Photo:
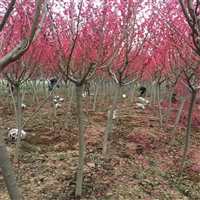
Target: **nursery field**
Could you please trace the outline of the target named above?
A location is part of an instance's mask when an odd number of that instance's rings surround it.
[[[120,114],[116,111],[118,118],[114,119],[111,133],[109,133],[107,155],[102,155],[102,142],[107,119],[106,114],[112,103],[98,101],[95,110],[92,109],[93,97],[89,97],[88,114],[86,112],[85,98],[83,98],[85,127],[85,159],[83,189],[83,196],[79,199],[90,200],[188,200],[196,200],[200,199],[200,136],[198,126],[199,121],[193,121],[190,146],[182,176],[180,177],[177,173],[181,159],[184,145],[186,128],[183,121],[188,117],[184,113],[181,119],[183,122],[178,128],[176,133],[174,146],[169,144],[172,137],[170,132],[173,128],[173,119],[171,120],[167,131],[165,133],[159,128],[157,114],[153,113],[152,104],[148,104],[145,110],[135,109],[135,104],[137,100],[136,94],[133,100],[130,104],[126,98],[122,99],[122,106]],[[72,104],[69,113],[69,120],[67,130],[65,127],[66,113],[65,108],[65,102],[62,102],[62,107],[56,110],[56,117],[52,112],[53,109],[49,109],[49,105],[54,106],[51,103],[42,107],[40,111],[41,120],[38,113],[29,121],[26,124],[23,129],[27,134],[26,138],[21,141],[19,161],[16,165],[13,162],[13,157],[15,144],[9,140],[7,134],[9,129],[15,128],[15,121],[13,105],[9,99],[6,103],[6,98],[2,98],[0,102],[0,127],[3,133],[12,164],[18,187],[25,200],[73,200],[79,198],[74,197],[76,182],[76,173],[78,161],[78,141],[75,98]],[[3,178],[0,171],[0,199],[5,200],[9,199]],[[27,109],[23,110],[23,122],[25,122],[37,107],[29,107],[28,103],[24,100],[27,105]],[[180,103],[180,98],[176,103],[172,105],[172,113],[176,113]],[[163,101],[162,106],[163,116],[167,107],[167,103]],[[194,108],[200,111],[199,106]]]
[[[38,200],[196,200],[200,200],[200,61],[200,1],[184,0],[173,1],[152,0],[148,1],[130,0],[111,0],[107,1],[93,0],[66,1],[26,0],[0,0],[0,147],[0,200]]]

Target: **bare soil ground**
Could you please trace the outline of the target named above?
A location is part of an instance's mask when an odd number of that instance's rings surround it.
[[[133,104],[129,105],[125,102],[122,106],[122,110],[118,122],[115,118],[112,132],[109,134],[108,151],[107,155],[102,155],[102,141],[106,123],[106,115],[107,109],[100,102],[97,106],[96,111],[89,110],[88,116],[85,116],[85,142],[86,146],[85,151],[85,162],[83,186],[83,200],[135,200],[139,199],[144,200],[196,200],[200,199],[200,173],[198,165],[200,156],[200,150],[198,146],[200,138],[198,130],[192,132],[191,139],[191,145],[182,176],[178,178],[177,173],[181,159],[184,142],[185,131],[185,127],[180,127],[177,133],[174,146],[169,145],[170,138],[171,125],[166,133],[162,132],[158,126],[158,121],[152,120],[153,116],[150,106],[145,110],[136,110]],[[23,130],[27,132],[27,137],[21,143],[19,163],[14,164],[13,159],[15,144],[10,141],[7,136],[8,129],[15,128],[15,122],[13,106],[0,102],[0,127],[3,132],[19,189],[25,200],[72,200],[79,199],[74,197],[76,181],[76,173],[78,161],[78,140],[76,120],[76,112],[75,107],[71,109],[68,130],[65,129],[65,112],[63,108],[58,109],[57,113],[57,117],[53,118],[46,107],[41,109],[42,117],[40,121],[37,113],[26,125]],[[9,199],[3,178],[0,171],[0,199],[5,200]],[[26,121],[33,111],[29,108],[23,111],[23,121]],[[91,109],[92,105],[88,107]]]

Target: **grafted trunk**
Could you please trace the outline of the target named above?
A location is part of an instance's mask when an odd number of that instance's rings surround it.
[[[14,158],[14,162],[16,163],[18,162],[19,152],[21,138],[22,122],[22,115],[21,100],[20,87],[18,86],[16,86],[17,100],[17,114],[16,119],[17,123],[18,135],[16,144]]]
[[[76,197],[81,196],[82,196],[82,188],[83,178],[84,160],[84,151],[85,147],[84,140],[84,131],[85,133],[84,126],[84,118],[83,113],[82,96],[83,86],[76,86],[76,95],[77,109],[77,113],[78,131],[79,149],[79,160],[77,174],[76,188],[75,195]]]

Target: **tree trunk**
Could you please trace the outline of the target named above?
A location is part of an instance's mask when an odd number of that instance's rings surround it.
[[[170,142],[170,145],[173,145],[175,140],[175,133],[179,122],[182,110],[186,100],[188,98],[189,92],[190,91],[188,88],[185,94],[180,107],[177,115],[176,118],[175,124],[173,129],[172,134],[173,137]]]
[[[129,105],[130,107],[131,103],[133,103],[134,94],[136,90],[136,84],[132,84],[131,83],[130,88],[129,97],[130,95],[129,100]]]
[[[168,105],[167,112],[165,120],[164,131],[166,131],[168,127],[168,123],[170,115],[170,112],[172,100],[173,94],[174,94],[175,86],[172,88],[172,90],[169,96]]]
[[[46,88],[47,87],[49,87],[48,82],[46,86],[46,81],[44,80],[43,79],[42,84],[43,96],[44,100],[47,99],[47,105],[46,103],[49,115],[51,114],[51,110],[50,112],[51,108],[51,103],[48,97],[48,92]]]
[[[161,97],[161,91],[160,84],[158,84],[157,87],[157,99],[158,109],[159,123],[160,128],[162,131],[162,116],[161,103],[160,105],[161,99],[160,101]]]
[[[118,113],[116,121],[118,124],[119,120],[119,117],[121,114],[122,103],[122,99],[123,87],[120,87],[119,89],[119,93],[118,97],[119,95],[118,101],[119,99],[119,106]]]
[[[105,100],[106,97],[106,82],[103,82],[102,85],[102,98],[103,110],[105,107],[106,98]]]
[[[106,154],[107,148],[108,132],[109,134],[110,128],[112,125],[113,115],[117,102],[117,98],[119,93],[120,87],[121,86],[117,85],[113,100],[112,107],[110,111],[110,114],[108,118],[105,131],[103,141],[103,149],[102,153],[105,154]]]
[[[195,102],[197,91],[195,90],[193,91],[192,92],[192,97],[190,103],[188,114],[187,126],[186,133],[186,137],[185,146],[183,152],[181,163],[179,169],[179,175],[181,175],[181,173],[182,173],[185,162],[185,161],[187,154],[189,146],[190,138],[190,133],[192,118],[192,113]]]
[[[71,84],[69,86],[69,90],[71,88],[70,98],[69,105],[69,109],[68,109],[70,113],[71,111],[71,109],[74,96],[74,86],[75,85]],[[82,94],[81,93],[81,95],[82,95]]]
[[[68,86],[66,81],[65,86],[65,91],[64,92],[65,96],[64,100],[65,99],[66,108],[65,109],[65,113],[66,111],[65,116],[65,129],[68,129],[69,117],[69,112],[68,97]]]
[[[156,113],[155,105],[156,103],[156,95],[157,91],[156,93],[157,87],[157,85],[152,85],[152,90],[151,99],[151,103],[153,110],[153,114],[155,117]]]
[[[95,111],[96,105],[97,96],[99,88],[100,83],[97,83],[97,84],[94,96],[93,109],[93,111]]]
[[[82,186],[83,178],[84,160],[84,150],[85,146],[84,141],[84,118],[83,113],[82,96],[83,86],[76,86],[76,92],[77,110],[77,115],[78,129],[79,147],[79,160],[77,174],[77,178],[76,187],[75,196],[82,196]]]
[[[0,132],[0,165],[3,177],[5,181],[6,186],[11,200],[20,200],[20,194],[16,184],[16,181],[13,172],[8,153],[6,147],[1,130]]]
[[[11,84],[9,82],[9,87],[10,93],[13,103],[15,116],[17,120],[17,111],[15,100],[14,95],[11,88]],[[16,128],[17,126],[17,121],[16,122]]]
[[[26,94],[28,93],[27,88],[27,83],[25,83],[20,85],[22,85],[22,94],[21,101],[23,104]],[[33,98],[34,100],[34,95]],[[25,86],[23,85],[25,84]]]
[[[89,102],[89,97],[87,93],[85,99],[86,113],[87,117],[88,116],[88,112]]]
[[[21,102],[20,87],[18,86],[16,86],[17,100],[17,114],[16,119],[17,123],[18,135],[16,144],[14,158],[14,162],[17,163],[18,161],[19,154],[20,142],[21,138],[22,122],[22,113]]]
[[[29,83],[32,89],[33,93],[33,94],[35,97],[37,104],[38,108],[39,106],[39,99],[37,95],[36,90],[32,82],[30,81]],[[40,110],[38,111],[39,121],[43,120],[42,119],[41,112]],[[35,83],[35,85],[36,85],[36,84]]]

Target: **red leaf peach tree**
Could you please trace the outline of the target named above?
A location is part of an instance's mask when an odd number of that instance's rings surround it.
[[[188,113],[186,133],[186,139],[185,146],[183,152],[182,158],[179,169],[179,175],[181,175],[183,170],[184,165],[188,150],[190,139],[190,134],[192,119],[192,113],[195,103],[197,93],[200,88],[199,83],[199,79],[197,75],[199,70],[199,66],[200,44],[199,40],[200,36],[200,25],[199,10],[200,6],[199,1],[186,0],[186,1],[181,0],[177,1],[167,1],[164,3],[158,0],[159,1],[152,1],[151,5],[154,7],[160,17],[164,19],[165,23],[169,25],[171,32],[171,41],[177,48],[181,57],[185,63],[184,70],[186,85],[191,91],[191,95],[190,104],[188,109]],[[188,56],[193,58],[196,63],[191,63],[191,60],[188,60]],[[197,56],[193,55],[196,54]],[[185,20],[182,19],[185,18]],[[181,47],[184,46],[184,48]]]
[[[52,9],[51,5],[49,5],[49,13],[50,11],[49,21],[52,26],[52,40],[54,43],[52,50],[57,56],[56,61],[60,71],[60,74],[75,84],[76,88],[77,114],[78,127],[79,145],[79,162],[78,166],[75,196],[81,196],[82,194],[83,171],[84,165],[84,151],[85,147],[84,140],[84,134],[85,130],[84,125],[84,120],[82,98],[83,87],[85,83],[90,81],[97,69],[101,69],[111,65],[114,61],[124,39],[124,28],[123,23],[121,26],[122,16],[118,14],[120,3],[116,1],[105,1],[99,4],[94,1],[87,2],[79,1],[76,2],[72,1],[66,2],[68,3],[59,2],[58,7],[63,6],[63,14],[60,10],[59,13]]]
[[[18,2],[12,1],[9,5],[9,0],[0,2],[1,15],[2,21],[1,19],[0,30],[1,32],[0,39],[2,42],[0,48],[1,55],[0,60],[0,72],[10,63],[15,61],[21,57],[27,50],[30,46],[33,40],[39,24],[41,15],[42,4],[42,0],[38,0],[37,2],[31,2],[26,0],[22,2]]]
[[[107,67],[108,72],[111,77],[116,85],[116,90],[115,90],[111,109],[109,113],[104,134],[103,143],[103,148],[102,153],[106,155],[107,148],[108,134],[111,129],[112,125],[114,111],[116,107],[118,96],[121,97],[123,86],[133,83],[142,76],[145,66],[148,62],[148,48],[147,41],[150,37],[150,28],[152,24],[152,20],[149,16],[144,14],[144,5],[139,1],[121,1],[121,3],[118,7],[118,12],[121,17],[121,24],[122,30],[124,34],[124,38],[119,50],[116,55],[114,62],[110,63]],[[120,114],[120,107],[119,112]]]
[[[186,61],[186,70],[184,70],[184,72],[186,79],[188,85],[191,90],[191,96],[190,103],[188,111],[188,117],[186,133],[186,139],[185,146],[183,152],[182,158],[179,169],[179,174],[181,175],[182,173],[189,146],[191,129],[192,118],[192,114],[195,103],[197,93],[200,88],[199,78],[198,73],[199,75],[199,68],[200,62],[199,57],[194,60],[197,62],[193,64],[188,64],[187,59],[187,55],[185,55],[181,57],[184,59],[182,60]],[[180,6],[182,11],[189,26],[190,30],[189,34],[186,38],[190,40],[192,43],[192,45],[190,45],[191,49],[192,50],[199,56],[200,56],[200,44],[199,40],[200,36],[200,23],[199,12],[200,6],[199,1],[193,2],[192,0],[182,1],[184,0],[179,0]]]
[[[36,31],[40,32],[38,26],[41,16],[41,12],[43,1],[39,0],[35,2],[26,0],[20,2],[13,0],[6,0],[0,2],[0,42],[1,40],[0,49],[0,72],[2,72],[5,67],[9,64],[19,59],[27,51],[31,44],[34,38]],[[21,199],[20,194],[17,188],[14,176],[13,177],[12,167],[10,163],[8,154],[6,150],[5,143],[2,135],[0,132],[0,165],[2,172],[10,198],[14,200],[15,199]]]

